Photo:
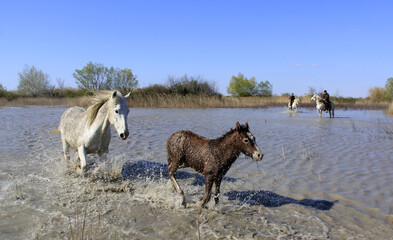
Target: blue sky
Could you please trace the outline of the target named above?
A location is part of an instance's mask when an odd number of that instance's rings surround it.
[[[257,81],[269,81],[273,86],[273,94],[293,92],[297,95],[304,95],[310,87],[327,90],[332,95],[366,97],[370,87],[384,87],[387,78],[393,77],[393,1],[279,1],[211,1],[151,1],[35,1],[1,0],[0,5],[0,83],[9,90],[16,90],[18,82],[18,73],[22,71],[25,65],[34,66],[48,74],[54,85],[57,78],[63,79],[67,87],[77,87],[72,75],[76,69],[81,69],[89,62],[122,68],[130,68],[138,77],[140,88],[156,83],[165,84],[168,76],[199,75],[215,83],[219,91],[225,95],[231,76],[241,72],[247,77],[255,76]]]

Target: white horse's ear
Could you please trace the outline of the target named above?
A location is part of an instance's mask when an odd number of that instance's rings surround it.
[[[129,93],[128,94],[123,97],[127,99],[130,95],[131,93],[131,92]]]
[[[117,90],[113,92],[112,97],[113,98],[115,98],[117,95]]]

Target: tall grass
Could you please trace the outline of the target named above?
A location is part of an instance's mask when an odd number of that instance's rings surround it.
[[[90,98],[86,96],[82,96],[84,97],[68,98],[60,98],[38,97],[35,98],[31,97],[22,97],[14,99],[9,101],[3,98],[0,98],[0,107],[9,106],[17,106],[21,107],[32,106],[64,106],[68,107],[75,106],[80,106],[84,107],[89,106],[89,100]]]
[[[264,107],[275,107],[273,106],[283,107],[287,106],[289,99],[285,96],[261,97],[232,97],[217,95],[212,96],[202,95],[179,95],[166,93],[156,94],[132,94],[128,101],[128,106],[132,108],[241,108]],[[53,98],[39,97],[35,98],[21,97],[10,100],[4,98],[0,98],[0,107],[9,106],[19,106],[24,107],[32,105],[57,106],[67,106],[65,107],[78,106],[85,107],[89,106],[90,96],[80,96],[82,97],[64,98]],[[331,99],[339,109],[386,109],[391,115],[393,111],[393,103],[385,101],[383,102],[377,102],[373,101],[369,98],[338,98],[332,97]],[[301,108],[315,107],[315,102],[310,100],[311,96],[298,97],[300,101],[299,105]]]
[[[393,116],[393,100],[390,104],[388,109],[387,112],[389,115]]]
[[[286,101],[282,99],[282,97],[273,98],[265,97],[232,97],[214,96],[192,95],[178,95],[160,94],[162,95],[157,95],[135,96],[130,98],[128,102],[129,107],[140,108],[230,108],[253,107],[259,107],[280,106],[285,105]]]
[[[69,219],[70,238],[68,239],[74,240],[95,239],[99,240],[100,238],[101,224],[101,213],[99,213],[97,223],[95,224],[87,219],[87,209],[88,207],[86,205],[82,219],[79,215],[80,213],[78,210],[76,213],[75,218],[73,221],[70,216]]]

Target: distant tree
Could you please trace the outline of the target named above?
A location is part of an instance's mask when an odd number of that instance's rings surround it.
[[[311,96],[315,94],[317,94],[317,92],[316,88],[312,87],[310,87],[309,86],[308,91],[306,95],[310,95]]]
[[[256,82],[255,77],[250,77],[252,78],[248,79],[241,73],[237,73],[239,74],[236,76],[232,76],[230,82],[228,89],[227,87],[227,92],[232,96],[240,97],[251,96],[256,94]]]
[[[105,87],[106,81],[106,68],[101,64],[94,64],[90,61],[84,68],[80,70],[76,69],[74,74],[73,75],[79,88],[85,89],[96,90],[101,90],[106,89],[106,85]]]
[[[101,64],[94,64],[90,62],[82,69],[76,69],[73,75],[79,88],[83,89],[96,90],[107,90],[116,89],[125,91],[130,90],[137,87],[138,81],[135,75],[133,75],[132,70],[127,68],[123,69],[116,68],[112,67],[108,68]]]
[[[384,96],[385,89],[379,87],[369,88],[369,93],[368,97],[373,101],[379,101],[383,100]]]
[[[271,83],[268,81],[261,81],[256,87],[256,95],[258,96],[271,97],[272,95],[272,91],[273,87]]]
[[[168,87],[170,92],[174,94],[185,95],[191,94],[192,95],[204,95],[209,96],[216,95],[218,94],[215,87],[214,83],[210,82],[206,80],[202,77],[198,75],[189,77],[186,75],[182,76],[184,77],[177,78],[173,76],[169,76],[168,79]]]
[[[6,97],[7,93],[7,91],[0,82],[0,97]]]
[[[386,98],[390,100],[392,100],[393,98],[393,77],[389,78],[388,78],[385,85],[385,98]]]
[[[62,78],[57,78],[56,80],[57,84],[57,88],[54,84],[52,87],[51,91],[51,95],[54,97],[65,97],[66,93],[65,85],[64,84],[65,80],[61,79]]]
[[[23,94],[34,97],[41,96],[47,94],[50,88],[51,88],[49,80],[49,75],[45,73],[41,70],[37,70],[34,66],[30,67],[29,66],[25,66],[25,67],[21,73],[18,73],[19,77],[19,82],[17,87],[18,91],[22,93]]]
[[[229,86],[227,89],[227,91],[230,95],[235,96],[241,97],[252,96],[264,96],[268,97],[272,96],[272,88],[273,88],[272,84],[268,81],[262,81],[259,83],[257,83],[255,77],[250,77],[252,78],[248,79],[241,73],[240,73],[236,76],[232,76],[230,82]]]
[[[138,80],[135,78],[138,76],[133,75],[132,70],[127,68],[123,69],[116,69],[114,74],[114,78],[112,80],[110,85],[112,89],[116,89],[126,91],[136,88],[138,85]]]

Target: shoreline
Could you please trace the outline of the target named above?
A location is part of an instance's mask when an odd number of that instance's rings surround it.
[[[287,97],[247,97],[195,96],[161,95],[149,95],[147,96],[131,96],[127,101],[129,108],[193,108],[197,109],[204,108],[256,108],[279,107],[285,107],[288,103]],[[0,98],[0,107],[22,107],[38,105],[43,106],[62,106],[67,107],[78,106],[85,107],[89,106],[89,97],[83,96],[84,97],[66,98],[47,98],[43,97],[33,98],[18,98],[9,101],[3,98]],[[366,99],[351,99],[345,98],[340,100],[332,98],[332,100],[335,104],[337,109],[350,109],[359,110],[363,109],[370,110],[383,110],[387,111],[391,108],[392,103],[386,102],[376,102]],[[299,108],[315,108],[315,102],[310,101],[308,97],[299,97]]]

